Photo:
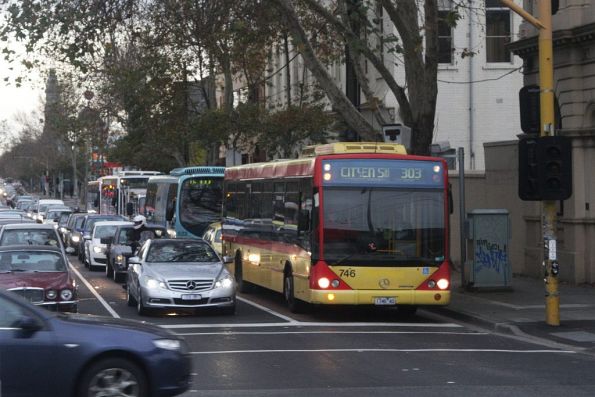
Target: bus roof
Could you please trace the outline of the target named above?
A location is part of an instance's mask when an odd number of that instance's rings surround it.
[[[302,152],[302,157],[311,157],[321,155],[346,154],[368,153],[395,154],[407,155],[405,145],[380,142],[336,142],[327,144],[311,146],[306,147]]]
[[[132,176],[141,176],[160,175],[164,173],[157,171],[151,171],[135,170],[133,171],[119,171],[114,175],[117,176],[123,177]]]
[[[276,160],[269,162],[248,164],[227,168],[225,174],[226,180],[253,179],[259,179],[274,178],[288,176],[312,176],[314,172],[315,160],[318,156],[373,154],[407,156],[406,150],[403,145],[378,142],[337,142],[322,145],[310,146],[305,149],[302,154],[302,158],[290,160],[284,159]]]
[[[189,167],[176,168],[170,171],[170,175],[174,176],[191,175],[203,175],[207,176],[212,175],[218,175],[223,176],[226,167],[216,166],[193,166]]]

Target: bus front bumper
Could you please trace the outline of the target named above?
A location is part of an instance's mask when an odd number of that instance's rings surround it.
[[[451,292],[448,290],[445,291],[437,290],[338,290],[310,290],[310,302],[315,304],[354,305],[375,305],[379,306],[402,305],[448,305],[450,302]]]

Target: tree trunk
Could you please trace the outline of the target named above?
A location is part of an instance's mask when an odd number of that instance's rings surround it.
[[[289,29],[293,38],[294,46],[299,48],[305,64],[317,80],[331,102],[334,111],[338,113],[348,125],[353,130],[359,134],[364,139],[374,141],[378,139],[378,134],[368,122],[353,105],[346,96],[336,85],[334,81],[327,71],[325,67],[316,56],[306,33],[300,23],[299,18],[290,0],[275,0],[278,5],[282,8],[287,19]]]

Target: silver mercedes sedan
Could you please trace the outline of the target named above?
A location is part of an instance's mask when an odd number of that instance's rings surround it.
[[[155,239],[146,241],[135,256],[128,260],[127,294],[129,307],[136,305],[138,313],[142,315],[148,314],[154,309],[193,309],[211,307],[218,308],[226,314],[234,314],[236,305],[236,283],[232,275],[227,269],[221,259],[208,243],[203,240],[185,239]]]

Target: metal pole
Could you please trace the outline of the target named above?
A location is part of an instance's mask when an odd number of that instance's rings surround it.
[[[465,288],[466,284],[465,274],[466,250],[465,221],[465,189],[464,166],[464,148],[459,146],[457,153],[458,157],[459,177],[459,223],[460,245],[461,274],[461,287]]]
[[[535,18],[510,0],[499,0],[534,26],[539,29],[538,45],[539,59],[539,73],[541,122],[540,137],[554,135],[554,92],[553,63],[552,24],[551,2],[546,0],[538,1],[539,19]],[[554,326],[560,326],[559,299],[557,272],[552,270],[557,266],[557,239],[556,232],[557,228],[556,201],[542,201],[543,258],[543,264],[545,268],[546,306],[546,324]]]
[[[551,1],[539,1],[539,19],[544,26],[539,32],[539,69],[541,116],[541,122],[540,137],[554,135],[554,100],[552,26]],[[544,252],[546,299],[546,321],[547,325],[560,326],[558,279],[556,272],[552,271],[553,266],[557,266],[556,232],[557,226],[556,201],[542,201],[542,220]]]

